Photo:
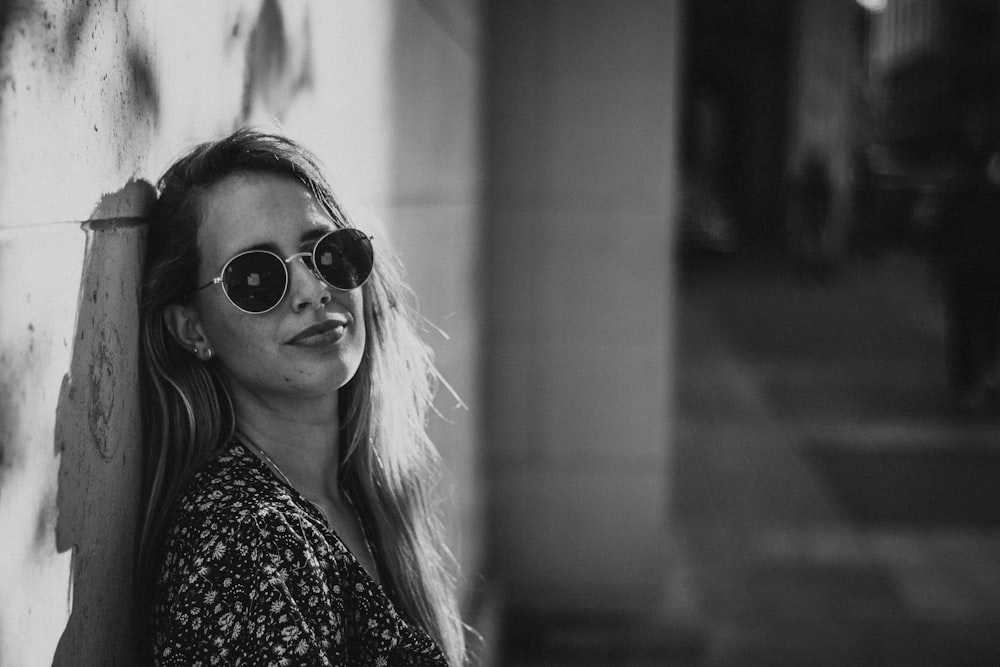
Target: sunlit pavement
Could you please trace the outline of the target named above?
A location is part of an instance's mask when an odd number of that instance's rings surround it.
[[[677,308],[676,430],[673,443],[675,546],[685,557],[684,618],[673,624],[613,616],[508,618],[503,665],[837,666],[1000,666],[1000,410],[975,415],[955,409],[945,383],[943,323],[935,282],[920,258],[898,254],[878,261],[850,261],[829,281],[799,280],[782,259],[717,258],[685,265]]]

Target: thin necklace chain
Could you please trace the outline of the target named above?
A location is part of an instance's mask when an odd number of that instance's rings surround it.
[[[289,487],[298,491],[281,469],[265,451],[260,447],[245,433],[241,430],[236,431],[243,443],[250,447],[252,451],[260,456],[263,461],[272,471],[275,475]],[[345,488],[342,493],[353,511],[360,527],[364,544],[373,563],[375,562],[374,556],[365,527],[349,494]],[[300,495],[316,509],[324,519],[327,525],[332,529],[333,525],[327,513],[320,504],[306,497],[300,491]]]
[[[241,438],[242,441],[252,449],[252,451],[259,455],[268,466],[285,484],[294,489],[295,487],[277,464],[272,460],[270,456],[242,431],[238,429],[237,433]]]

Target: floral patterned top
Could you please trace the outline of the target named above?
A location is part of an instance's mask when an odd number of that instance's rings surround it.
[[[157,580],[153,620],[155,664],[191,667],[215,665],[293,665],[297,666],[372,665],[446,666],[444,657],[433,639],[399,615],[386,590],[372,579],[310,502],[275,476],[264,463],[236,440],[192,479],[179,503],[165,541],[164,558]]]

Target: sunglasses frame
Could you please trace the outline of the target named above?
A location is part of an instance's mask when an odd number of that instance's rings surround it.
[[[344,232],[355,232],[362,239],[366,240],[370,246],[374,237],[366,234],[355,228],[345,228],[332,229],[317,239],[310,251],[295,253],[285,258],[270,250],[258,249],[246,250],[235,255],[225,262],[218,276],[203,285],[199,286],[196,291],[200,291],[213,285],[220,285],[228,301],[236,308],[244,313],[254,315],[263,315],[278,307],[283,301],[289,290],[291,282],[291,277],[288,266],[294,260],[308,257],[312,259],[312,266],[304,262],[308,270],[326,286],[339,291],[350,291],[362,287],[370,277],[374,267],[374,252],[372,251],[371,262],[372,266],[365,278],[357,286],[349,288],[342,288],[331,284],[317,271],[316,252],[320,244],[332,235]],[[261,253],[273,256],[281,262],[285,274],[284,288],[280,298],[270,307],[261,311],[250,311],[238,305],[230,295],[224,279],[227,270],[232,263],[244,255]]]

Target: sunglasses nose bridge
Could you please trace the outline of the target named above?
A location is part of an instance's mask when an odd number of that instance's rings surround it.
[[[284,261],[286,265],[286,271],[290,277],[291,271],[291,264],[297,259],[301,259],[304,267],[316,278],[323,281],[323,277],[319,274],[315,265],[314,253],[311,251],[297,253],[290,256],[286,259]]]
[[[284,260],[289,283],[286,290],[290,292],[294,289],[292,275],[293,271],[292,264],[296,259],[302,259],[301,263],[308,273],[310,277],[319,282],[324,291],[329,287],[326,282],[316,269],[313,259],[313,254],[311,251],[295,253]]]
[[[290,264],[295,260],[301,258],[311,257],[312,253],[307,251],[308,252],[302,252],[296,253],[283,260],[286,265]],[[306,264],[306,265],[308,269],[308,264]]]

